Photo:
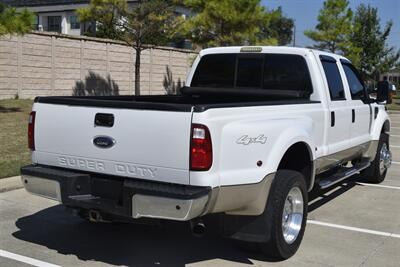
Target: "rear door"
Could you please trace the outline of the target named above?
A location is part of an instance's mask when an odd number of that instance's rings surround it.
[[[167,182],[185,184],[189,184],[189,152],[191,121],[191,112],[186,112],[113,108],[105,108],[35,103],[34,108],[36,112],[35,139],[36,150],[33,156],[34,163],[106,174]],[[99,114],[103,116],[103,123],[99,123],[94,120]],[[113,118],[113,123],[107,123],[107,118]]]
[[[363,83],[358,74],[357,70],[352,66],[350,62],[341,60],[341,64],[343,68],[346,77],[346,81],[345,86],[347,86],[351,95],[351,100],[349,101],[352,115],[351,122],[351,134],[350,141],[352,147],[368,142],[370,139],[370,126],[372,117],[372,113],[371,108],[369,104],[363,102],[366,98],[366,91]]]
[[[320,55],[320,59],[328,88],[329,92],[328,96],[328,104],[330,115],[330,121],[327,132],[327,139],[329,154],[333,154],[348,149],[350,146],[350,139],[351,109],[350,109],[347,101],[348,97],[343,84],[343,80],[339,70],[338,61],[333,57],[324,55]]]

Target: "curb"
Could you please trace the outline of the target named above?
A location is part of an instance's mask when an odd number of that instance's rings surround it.
[[[23,188],[23,185],[21,181],[21,176],[14,176],[16,177],[2,178],[0,180],[0,193],[6,192],[18,189]]]

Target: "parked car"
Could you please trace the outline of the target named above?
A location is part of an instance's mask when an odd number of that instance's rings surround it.
[[[222,233],[230,238],[253,243],[265,253],[279,259],[287,259],[296,252],[302,240],[307,220],[308,192],[315,188],[328,188],[359,172],[371,183],[379,183],[384,180],[391,161],[389,146],[390,121],[384,106],[370,99],[357,71],[347,59],[339,55],[309,49],[282,47],[226,47],[202,50],[196,59],[179,96],[138,96],[36,97],[29,123],[29,146],[32,151],[32,164],[21,169],[23,184],[28,192],[59,201],[75,214],[92,221],[107,221],[144,218],[181,221],[190,221],[195,232],[200,233],[205,229],[201,219],[207,215],[220,214]],[[379,100],[389,94],[378,89]]]

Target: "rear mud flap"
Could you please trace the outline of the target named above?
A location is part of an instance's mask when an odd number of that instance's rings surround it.
[[[249,216],[227,215],[221,215],[221,221],[222,233],[224,237],[248,242],[263,243],[268,241],[271,237],[270,232],[271,226],[269,222],[272,221],[267,219],[268,214],[263,214],[258,216]]]

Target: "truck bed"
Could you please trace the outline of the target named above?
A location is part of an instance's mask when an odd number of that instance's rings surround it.
[[[146,110],[159,110],[183,112],[201,112],[213,108],[245,107],[248,106],[275,105],[305,104],[310,103],[318,103],[318,101],[313,101],[307,98],[296,98],[285,96],[246,95],[225,95],[221,94],[217,95],[209,94],[211,95],[162,95],[140,96],[127,95],[125,96],[66,96],[36,97],[35,102],[39,103],[58,104],[74,106],[100,107],[111,108],[135,109]]]
[[[209,109],[222,108],[233,108],[274,105],[285,105],[307,103],[315,103],[300,91],[285,91],[252,89],[240,90],[228,88],[217,88],[184,87],[181,95],[125,96],[84,96],[36,97],[33,110],[36,114],[36,124],[35,135],[39,137],[36,141],[33,162],[38,164],[127,177],[137,178],[162,182],[171,182],[179,184],[190,184],[189,159],[193,112],[201,113]],[[107,149],[96,146],[99,138],[108,142]]]

